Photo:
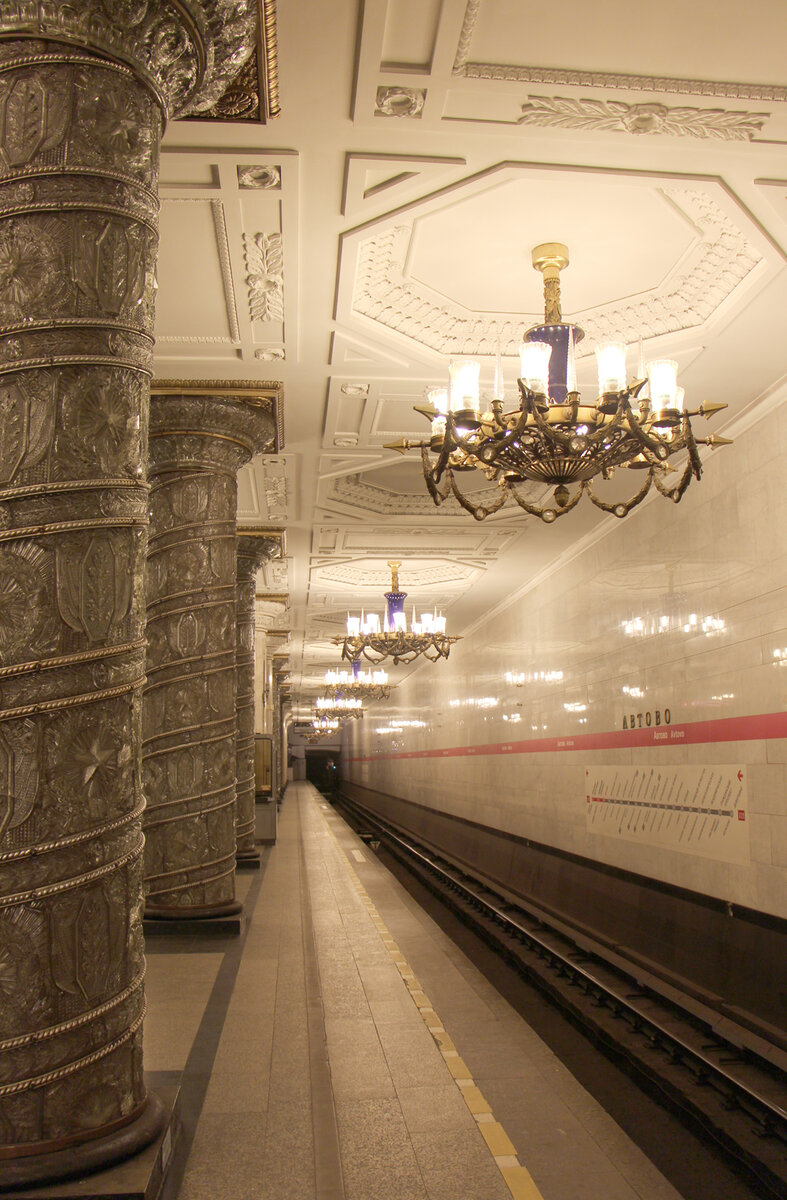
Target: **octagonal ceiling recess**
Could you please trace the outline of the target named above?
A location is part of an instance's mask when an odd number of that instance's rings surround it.
[[[562,279],[564,310],[571,315],[627,301],[632,295],[657,291],[697,237],[699,231],[661,190],[619,186],[612,196],[605,180],[584,180],[579,205],[575,186],[556,187],[554,181],[513,178],[474,195],[454,197],[448,204],[414,221],[405,273],[411,278],[474,313],[522,313],[527,324],[543,319],[542,280],[531,267],[531,247],[544,242],[559,241],[569,246],[570,265]]]
[[[549,171],[526,164],[506,163],[462,180],[343,237],[338,314],[346,320],[374,327],[376,334],[397,341],[403,338],[441,354],[516,355],[524,325],[542,316],[539,281],[529,265],[529,249],[543,237],[570,242],[571,266],[564,282],[565,307],[589,335],[583,351],[591,354],[593,341],[621,339],[630,343],[705,326],[729,303],[742,303],[747,282],[765,258],[779,258],[745,210],[733,202],[718,181],[698,178],[684,181],[632,172],[553,167]]]

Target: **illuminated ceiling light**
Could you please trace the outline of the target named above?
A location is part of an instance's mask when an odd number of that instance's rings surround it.
[[[404,440],[386,447],[401,452],[420,447],[425,483],[437,506],[451,495],[479,521],[499,510],[510,496],[527,513],[550,523],[574,508],[585,493],[600,510],[622,518],[644,499],[653,485],[665,497],[679,503],[693,477],[700,479],[702,468],[697,445],[720,446],[730,442],[718,436],[695,439],[690,418],[700,415],[708,418],[727,406],[721,403],[687,411],[674,360],[660,359],[648,363],[646,376],[627,384],[626,347],[617,341],[597,347],[599,394],[593,402],[583,402],[576,386],[575,348],[584,336],[582,329],[561,319],[559,273],[569,263],[567,246],[548,242],[532,250],[532,265],[544,275],[545,323],[526,330],[522,346],[519,408],[506,412],[501,368],[498,360],[491,409],[481,404],[478,361],[454,359],[449,365],[450,389],[430,389],[427,406],[415,409],[432,422],[430,440]],[[617,466],[643,471],[644,480],[630,499],[610,504],[595,493],[591,481],[611,478]],[[491,504],[476,504],[462,492],[459,481],[463,472],[478,470],[500,487],[500,497]],[[528,501],[518,488],[528,479],[554,487],[553,502],[540,505]],[[667,476],[676,469],[669,460],[684,450],[688,456],[677,480],[670,486]]]
[[[351,670],[330,670],[325,673],[325,696],[341,698],[358,698],[362,700],[389,700],[391,690],[388,686],[388,673],[382,670],[361,672],[360,661],[351,662]]]
[[[359,663],[362,656],[374,664],[391,657],[394,664],[409,663],[421,655],[433,662],[448,657],[451,645],[460,638],[445,635],[445,617],[436,612],[423,614],[417,621],[414,606],[409,630],[404,605],[407,594],[399,591],[398,570],[400,562],[391,560],[388,564],[392,573],[391,592],[385,593],[386,605],[382,621],[376,613],[362,613],[360,617],[347,616],[347,631],[345,637],[333,639],[335,643],[342,646],[342,658],[353,663]]]
[[[315,702],[315,707],[319,710],[354,711],[362,710],[363,704],[361,698],[347,697],[318,697]]]

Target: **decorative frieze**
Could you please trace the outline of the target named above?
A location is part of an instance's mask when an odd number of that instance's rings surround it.
[[[151,527],[147,568],[148,659],[143,720],[147,915],[161,918],[217,916],[239,911],[234,894],[235,849],[236,623],[236,546],[237,472],[255,453],[277,450],[279,392],[260,385],[162,382],[152,388],[150,443]]]
[[[602,99],[566,97],[552,97],[529,95],[527,103],[522,105],[518,124],[604,132],[622,132],[636,135],[655,134],[733,141],[751,141],[770,117],[770,113],[725,110],[720,108],[672,107],[653,102],[632,104]]]

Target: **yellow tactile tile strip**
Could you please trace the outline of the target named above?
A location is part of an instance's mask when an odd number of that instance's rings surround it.
[[[489,1105],[478,1087],[403,954],[385,925],[341,845],[326,819],[326,826],[356,891],[359,896],[400,974],[425,1024],[435,1041],[446,1065],[478,1126],[514,1200],[543,1200],[543,1196],[525,1167],[519,1163],[516,1150],[501,1124],[496,1121]]]

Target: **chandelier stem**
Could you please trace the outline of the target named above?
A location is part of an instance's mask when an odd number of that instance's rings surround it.
[[[562,313],[560,299],[560,271],[569,264],[568,248],[563,243],[544,243],[535,247],[532,252],[532,266],[543,274],[544,284],[545,324],[562,324]]]

